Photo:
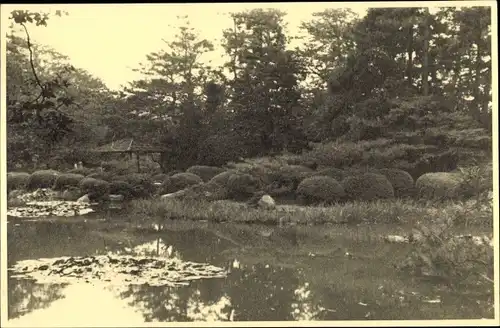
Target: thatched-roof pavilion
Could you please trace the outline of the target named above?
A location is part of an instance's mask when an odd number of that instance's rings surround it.
[[[126,139],[121,139],[105,145],[103,145],[95,149],[91,150],[91,152],[98,153],[106,154],[115,153],[128,153],[132,158],[132,154],[135,154],[137,159],[137,169],[140,173],[140,168],[139,159],[141,154],[159,153],[163,153],[167,150],[158,146],[148,143],[143,143],[135,141],[133,138],[128,138]]]

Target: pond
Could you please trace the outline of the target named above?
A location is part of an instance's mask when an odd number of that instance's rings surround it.
[[[378,225],[302,227],[297,226],[284,228],[266,226],[185,222],[167,222],[159,232],[146,225],[133,225],[119,216],[102,218],[96,215],[84,218],[23,220],[8,218],[8,267],[22,260],[106,254],[128,254],[156,256],[210,264],[226,269],[228,273],[226,277],[192,281],[187,286],[114,285],[98,284],[44,283],[13,277],[9,272],[8,287],[8,315],[13,325],[76,324],[115,325],[151,322],[194,321],[272,321],[321,320],[378,320],[467,319],[493,318],[493,295],[491,290],[483,287],[452,291],[431,281],[422,281],[395,269],[395,265],[403,259],[410,250],[411,245],[386,243],[375,237],[380,234],[399,233],[411,227]]]

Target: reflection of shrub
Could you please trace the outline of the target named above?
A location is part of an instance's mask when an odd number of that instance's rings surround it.
[[[27,185],[30,177],[30,174],[25,172],[9,172],[7,175],[7,190],[9,191],[17,189],[21,190],[26,188]]]
[[[108,194],[109,194],[110,186],[109,182],[93,178],[86,177],[80,181],[79,186],[83,193],[88,194],[90,198],[94,199],[98,199],[102,198]]]
[[[415,184],[415,187],[419,197],[426,199],[435,199],[440,200],[456,198],[460,196],[460,189],[462,181],[460,174],[447,172],[435,172],[433,173],[427,173],[418,178]]]
[[[190,173],[178,173],[171,176],[165,180],[161,188],[161,193],[165,194],[166,193],[171,193],[187,188],[187,187],[201,183],[204,181],[198,176],[194,174]]]
[[[402,170],[396,169],[381,169],[377,171],[386,177],[392,185],[394,189],[394,193],[396,197],[402,197],[409,196],[413,193],[414,187],[414,181],[411,175],[407,172]]]
[[[297,195],[305,204],[322,202],[327,203],[333,203],[341,201],[345,196],[344,188],[342,186],[338,181],[331,177],[327,176],[315,176],[304,179],[297,188]]]
[[[376,199],[382,199],[394,197],[394,189],[390,182],[384,175],[372,173],[366,173],[349,177],[341,181],[348,198],[352,200],[363,200],[368,201]]]
[[[228,179],[227,183],[227,187],[231,194],[233,196],[237,198],[246,196],[251,195],[259,189],[260,185],[258,179],[249,174],[232,174]]]
[[[84,177],[84,176],[80,174],[66,173],[58,176],[55,181],[54,185],[54,189],[57,190],[63,190],[67,187],[71,186],[75,187],[79,185],[79,183]]]
[[[35,171],[30,177],[28,181],[27,187],[30,191],[31,190],[39,188],[52,188],[56,179],[60,174],[58,171],[52,170],[42,170],[40,171]]]
[[[449,286],[456,287],[464,283],[476,283],[484,278],[493,277],[493,254],[494,248],[488,245],[488,241],[483,239],[482,244],[477,243],[471,238],[459,238],[453,229],[454,221],[454,217],[444,217],[437,222],[427,225],[421,225],[414,230],[414,235],[420,237],[414,241],[416,245],[405,261],[398,267],[402,270],[411,272],[419,277],[433,277]]]
[[[208,181],[218,174],[219,174],[225,171],[223,168],[212,166],[207,166],[197,165],[189,168],[186,172],[195,174],[202,178],[203,181]]]

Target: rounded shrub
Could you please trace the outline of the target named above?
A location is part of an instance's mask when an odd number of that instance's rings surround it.
[[[330,167],[326,168],[323,168],[318,171],[313,173],[313,176],[328,176],[338,181],[341,181],[350,174],[347,173],[341,169]]]
[[[78,186],[80,181],[84,178],[84,176],[80,174],[69,173],[65,173],[60,175],[56,178],[54,185],[54,190],[63,190],[68,187],[74,187]]]
[[[86,176],[88,178],[92,178],[100,180],[108,181],[108,182],[115,178],[114,177],[112,173],[108,172],[94,172],[96,173],[92,173]]]
[[[186,198],[195,199],[201,199],[209,201],[223,200],[229,198],[229,192],[226,187],[212,182],[205,183],[193,185],[187,188]]]
[[[397,169],[388,168],[386,169],[381,169],[377,171],[386,177],[393,186],[394,190],[395,197],[405,197],[413,195],[415,182],[412,176],[407,172],[403,170]]]
[[[253,195],[260,187],[259,179],[249,174],[239,174],[234,174],[230,176],[227,181],[227,187],[229,191],[233,197],[238,198]]]
[[[229,178],[233,175],[236,174],[234,171],[226,171],[221,173],[220,173],[213,177],[209,182],[218,184],[222,186],[227,186]]]
[[[131,198],[134,193],[134,189],[133,186],[125,181],[121,180],[115,180],[110,183],[109,188],[109,193],[112,194],[123,195],[125,199],[127,199]]]
[[[359,200],[368,201],[378,199],[385,199],[394,197],[394,189],[391,183],[384,175],[375,173],[366,173],[352,176],[345,178],[342,182],[347,197],[351,200]]]
[[[299,165],[286,165],[279,168],[278,170],[274,171],[271,175],[272,182],[280,184],[292,184],[294,191],[301,181],[308,177],[312,176],[315,172],[313,170],[307,167]]]
[[[27,187],[30,176],[30,174],[26,172],[9,172],[7,175],[7,189],[8,191],[15,190],[21,190],[26,188]]]
[[[171,170],[173,171],[169,171],[167,174],[169,177],[175,175],[175,174],[184,173],[183,171],[179,170]]]
[[[109,194],[110,188],[110,183],[106,181],[98,179],[86,177],[79,182],[79,187],[84,194],[88,194],[90,199],[100,199],[104,197]]]
[[[161,188],[161,193],[172,193],[186,188],[190,186],[198,184],[203,183],[203,180],[198,176],[194,174],[190,173],[178,173],[171,176],[165,180]]]
[[[53,170],[41,170],[33,172],[28,180],[27,187],[30,191],[38,188],[52,188],[56,179],[60,174],[60,172]]]
[[[304,179],[298,186],[296,192],[298,198],[303,204],[322,203],[328,203],[330,204],[342,201],[345,197],[345,191],[341,184],[335,179],[329,176],[313,176]]]
[[[153,194],[155,190],[154,184],[152,180],[149,175],[145,174],[136,173],[132,173],[124,176],[121,180],[123,180],[132,186],[133,190],[132,195],[134,197],[147,197]]]
[[[154,182],[162,182],[166,180],[169,176],[167,174],[163,173],[159,173],[152,176],[151,179]]]
[[[96,170],[91,168],[87,168],[83,167],[84,168],[74,168],[68,171],[68,173],[77,174],[84,175],[82,176],[87,176],[93,173],[95,173]]]
[[[451,199],[459,197],[462,183],[462,179],[459,173],[441,172],[434,172],[432,173],[426,173],[419,177],[415,183],[415,188],[419,198],[430,199]]]
[[[195,174],[202,178],[203,181],[206,182],[213,178],[215,176],[225,171],[223,168],[218,167],[214,166],[209,166],[197,165],[191,167],[186,170],[187,173],[190,173]]]

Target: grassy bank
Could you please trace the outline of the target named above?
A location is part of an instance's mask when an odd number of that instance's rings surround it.
[[[250,207],[245,204],[228,201],[209,202],[200,200],[154,199],[147,200],[135,200],[131,202],[131,214],[138,219],[151,219],[155,221],[168,220],[195,220],[215,222],[259,223],[275,225],[281,223],[292,222],[298,224],[351,223],[403,223],[432,222],[438,219],[451,220],[458,225],[465,224],[469,225],[492,226],[492,207],[480,206],[473,202],[446,202],[436,203],[397,199],[368,202],[354,202],[328,207],[278,205],[276,209],[268,210]]]

